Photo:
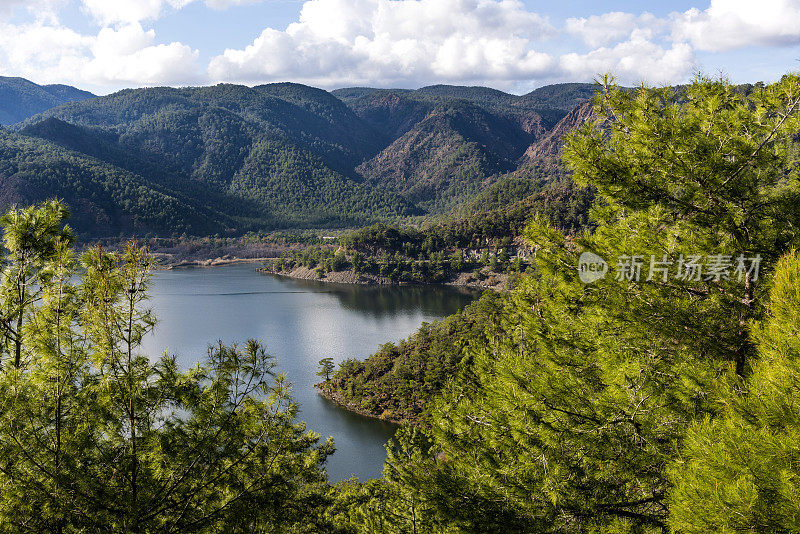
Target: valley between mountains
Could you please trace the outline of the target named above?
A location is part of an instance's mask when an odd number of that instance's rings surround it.
[[[72,212],[70,223],[81,238],[210,236],[231,237],[278,230],[334,229],[359,227],[382,221],[424,225],[456,220],[522,203],[565,178],[555,159],[562,134],[586,120],[592,84],[566,84],[544,87],[521,97],[482,87],[434,86],[413,90],[353,88],[328,91],[286,82],[253,87],[225,84],[208,87],[130,89],[100,97],[58,86],[39,86],[18,78],[0,78],[0,122],[0,210],[56,197],[65,200]]]

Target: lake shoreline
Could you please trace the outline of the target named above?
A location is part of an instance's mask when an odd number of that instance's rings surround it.
[[[319,395],[324,399],[347,411],[372,419],[399,425],[411,422],[403,418],[394,418],[368,411],[353,403],[346,400],[337,392],[326,389],[323,383],[313,385]]]
[[[154,271],[151,283],[151,299],[147,304],[159,321],[143,342],[142,352],[149,355],[174,354],[181,369],[189,369],[207,358],[209,345],[216,345],[220,339],[240,345],[256,338],[275,359],[275,372],[284,374],[291,387],[291,397],[299,406],[297,421],[304,421],[307,429],[335,439],[338,452],[329,458],[327,465],[330,481],[346,480],[354,473],[362,480],[379,476],[386,456],[384,445],[397,429],[396,424],[362,414],[320,398],[314,385],[322,380],[317,374],[321,357],[331,357],[337,362],[352,357],[366,358],[386,342],[396,342],[413,334],[423,322],[437,321],[462,309],[475,299],[475,295],[452,288],[430,287],[371,287],[352,285],[333,286],[263,275],[249,262],[210,268],[182,268]]]
[[[204,267],[202,268],[218,267],[238,264],[261,263],[275,258],[269,257],[246,258],[232,257],[219,257],[203,259],[185,259],[172,261],[168,260],[160,262],[158,253],[153,253],[156,260],[156,268],[160,270],[170,270],[174,269]]]
[[[205,243],[183,243],[170,246],[144,243],[153,259],[153,269],[161,271],[181,268],[204,267],[215,267],[239,264],[254,263],[259,263],[263,264],[276,258],[287,251],[289,247],[277,244],[265,244],[218,246]],[[112,243],[106,244],[94,243],[112,252],[122,252],[125,243]],[[94,246],[90,243],[83,246]]]
[[[492,273],[484,280],[476,280],[471,273],[462,273],[444,282],[399,282],[393,281],[389,278],[370,274],[357,274],[352,271],[333,271],[325,273],[320,278],[318,271],[302,266],[289,271],[276,272],[265,267],[256,270],[260,272],[286,278],[321,282],[326,283],[374,286],[403,286],[424,285],[457,287],[481,290],[491,289],[497,291],[508,291],[509,274]]]
[[[150,253],[154,258],[154,270],[168,270],[188,268],[203,268],[220,267],[239,264],[263,264],[253,270],[261,273],[292,279],[338,284],[366,286],[408,286],[421,285],[446,286],[479,290],[490,289],[503,292],[509,289],[510,275],[503,273],[496,273],[485,269],[483,279],[478,279],[470,272],[461,272],[442,282],[415,282],[395,281],[390,278],[368,273],[356,273],[352,271],[329,271],[319,276],[318,270],[300,266],[288,271],[274,271],[267,267],[267,263],[280,255],[282,249],[257,249],[258,252],[268,252],[269,255],[247,256],[242,257],[235,254],[220,255],[199,253],[184,253],[177,254],[173,251],[168,252],[164,249],[157,248]],[[250,253],[257,251],[239,248],[239,252]]]

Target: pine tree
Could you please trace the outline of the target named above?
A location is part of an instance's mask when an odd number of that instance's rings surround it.
[[[797,313],[800,302],[800,255],[793,251],[776,266],[767,319],[754,327],[759,358],[744,385],[737,383],[726,392],[723,412],[715,418],[707,417],[693,424],[686,438],[683,453],[669,470],[674,486],[669,495],[670,525],[675,532],[689,533],[722,532],[795,532],[800,530],[800,387],[800,318]]]
[[[274,372],[274,361],[256,340],[241,346],[212,346],[206,359],[193,369],[180,370],[173,356],[151,358],[141,352],[141,340],[155,322],[146,306],[151,260],[145,249],[130,242],[120,254],[92,248],[83,255],[81,277],[61,224],[47,218],[42,231],[29,232],[19,253],[9,252],[6,271],[26,281],[25,298],[3,308],[20,313],[20,302],[25,303],[22,329],[14,330],[21,345],[19,364],[0,368],[0,525],[7,531],[90,532],[286,532],[296,529],[311,531],[329,528],[321,514],[327,488],[323,462],[333,451],[333,442],[318,443],[319,437],[296,420],[297,410],[283,376]],[[41,220],[28,215],[66,213],[57,203],[11,215],[27,224]],[[7,226],[7,237],[16,231],[16,226]]]
[[[8,253],[3,264],[2,279],[0,279],[0,326],[3,336],[3,352],[9,352],[13,357],[14,366],[19,367],[22,363],[24,343],[23,325],[29,318],[29,311],[32,305],[38,302],[50,272],[48,268],[63,243],[71,243],[72,237],[69,228],[62,226],[69,214],[66,208],[58,202],[52,201],[41,205],[24,208],[13,208],[0,218],[0,224],[3,228],[3,244]]]
[[[654,532],[668,529],[667,496],[671,487],[666,468],[677,458],[687,430],[695,420],[716,416],[729,386],[747,375],[756,355],[749,324],[764,315],[764,282],[780,255],[797,242],[800,204],[793,140],[800,129],[800,78],[791,75],[746,97],[727,82],[700,78],[682,91],[643,88],[633,91],[603,85],[594,107],[599,119],[570,136],[564,153],[578,183],[597,188],[601,196],[592,213],[597,229],[569,239],[538,218],[525,234],[536,249],[537,277],[524,277],[508,298],[501,319],[485,331],[486,341],[472,344],[465,352],[462,375],[450,383],[432,416],[433,451],[444,460],[436,463],[431,501],[466,532]],[[761,258],[760,280],[752,269],[722,277],[676,277],[680,255]],[[613,271],[603,279],[587,285],[578,276],[579,255],[586,251],[604,257]],[[667,255],[673,262],[668,278],[648,277],[649,260]],[[638,280],[624,275],[624,257],[642,255],[642,275]],[[474,510],[493,510],[491,518]]]
[[[330,381],[331,374],[335,369],[335,365],[332,358],[326,357],[319,361],[320,370],[317,372],[317,376],[324,377],[326,382]]]

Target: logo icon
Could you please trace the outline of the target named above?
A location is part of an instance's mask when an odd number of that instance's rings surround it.
[[[590,252],[583,252],[579,258],[578,270],[581,281],[586,284],[592,283],[605,277],[609,269],[609,265],[602,257]]]

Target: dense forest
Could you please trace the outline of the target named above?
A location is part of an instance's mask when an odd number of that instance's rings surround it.
[[[520,178],[518,173],[503,177],[451,216],[417,227],[380,223],[347,232],[328,242],[286,252],[274,260],[265,263],[265,271],[281,274],[290,274],[299,267],[315,270],[320,279],[330,272],[349,271],[356,275],[369,275],[395,283],[439,283],[453,280],[468,272],[467,282],[489,280],[499,274],[513,275],[528,271],[533,267],[529,249],[522,237],[527,222],[536,215],[543,217],[556,227],[573,234],[591,225],[589,212],[594,196],[594,189],[578,186],[567,176],[560,176],[554,173],[547,177],[538,178],[527,168],[525,178]],[[486,283],[487,287],[496,287],[497,283]]]
[[[469,305],[463,310],[438,322],[423,325],[412,337],[397,344],[387,343],[376,353],[364,361],[349,359],[341,363],[337,372],[319,385],[320,390],[324,396],[351,410],[377,418],[401,423],[430,424],[424,420],[429,402],[442,391],[446,382],[458,372],[462,363],[463,351],[470,343],[485,342],[484,333],[491,324],[499,320],[503,309],[503,298],[499,292],[487,291],[479,300]]]
[[[796,253],[800,215],[796,138],[800,128],[800,78],[790,74],[778,83],[742,92],[724,80],[701,79],[677,92],[669,89],[624,91],[608,83],[594,105],[598,119],[571,134],[563,154],[578,183],[598,190],[591,226],[577,235],[564,234],[542,217],[534,217],[524,235],[536,249],[536,276],[523,276],[509,294],[489,294],[460,314],[423,328],[403,343],[385,347],[364,362],[348,360],[321,386],[339,401],[374,414],[410,422],[391,445],[383,481],[340,484],[340,494],[364,503],[356,524],[365,532],[787,532],[796,530],[797,505],[798,359],[800,256]],[[614,274],[587,284],[578,276],[579,256],[585,251],[608,259]],[[706,270],[687,277],[680,253],[704,259]],[[633,254],[646,259],[639,279],[624,269]],[[656,277],[647,276],[652,256],[662,263]]]
[[[203,217],[194,221],[160,201],[149,202],[141,208],[115,201],[108,204],[90,202],[88,206],[70,204],[77,213],[94,212],[113,220],[116,214],[122,215],[109,227],[76,224],[76,230],[91,237],[133,233],[163,235],[238,235],[248,231],[280,228],[353,226],[380,219],[419,214],[418,210],[397,194],[367,185],[333,170],[359,158],[332,144],[339,134],[316,124],[325,118],[313,116],[299,106],[258,94],[250,96],[255,104],[240,94],[236,103],[253,115],[241,116],[222,107],[235,105],[225,100],[228,90],[221,86],[193,101],[165,88],[124,93],[58,108],[60,117],[32,120],[18,131],[6,134],[16,147],[5,159],[23,159],[50,171],[56,184],[50,188],[20,188],[21,202],[62,194],[56,187],[71,179],[61,171],[64,158],[90,159],[99,171],[75,173],[84,182],[104,181],[99,175],[125,174],[173,196],[180,196],[189,209]],[[257,102],[265,106],[264,116],[279,108],[285,131],[277,133],[273,127],[255,118]],[[303,147],[304,135],[295,123],[316,128],[315,133],[331,137],[323,142],[318,139],[307,142],[321,144],[317,153]],[[19,166],[10,164],[4,175],[25,185],[29,179]],[[172,213],[176,224],[166,224],[140,213],[142,208],[150,214]],[[91,198],[107,189],[89,185],[86,197]],[[357,120],[342,104],[332,98],[347,119]],[[40,149],[35,155],[24,149],[33,143]],[[218,107],[201,100],[224,100]],[[359,148],[358,138],[351,143]],[[61,120],[69,114],[70,121]]]
[[[773,84],[740,89],[725,80],[699,77],[689,87],[625,90],[604,79],[590,113],[568,133],[559,153],[570,179],[530,189],[515,170],[503,174],[452,217],[418,228],[383,223],[343,235],[330,261],[350,262],[358,251],[417,257],[438,253],[443,243],[464,250],[513,230],[534,263],[506,293],[489,293],[455,316],[424,326],[407,341],[385,347],[364,362],[348,360],[333,372],[325,361],[320,388],[330,397],[377,416],[407,422],[388,445],[383,478],[329,483],[324,464],[336,447],[301,424],[287,384],[259,341],[211,347],[204,364],[181,370],[171,356],[141,355],[141,340],[155,322],[146,305],[152,259],[137,241],[114,253],[93,246],[77,257],[67,209],[56,201],[10,210],[2,217],[4,266],[0,274],[0,523],[8,532],[311,532],[391,534],[792,532],[798,530],[800,396],[800,252],[800,172],[797,143],[800,132],[800,76],[792,74]],[[539,207],[498,222],[484,214],[537,199],[560,199],[573,211]],[[320,141],[319,161],[357,161],[357,152]],[[318,100],[305,100],[286,86],[269,90],[310,110]],[[77,168],[100,160],[60,147]],[[586,256],[607,268],[586,279]],[[106,125],[110,134],[136,136],[137,130]],[[10,132],[11,152],[30,139]],[[179,205],[180,196],[141,182]],[[22,169],[34,163],[20,157],[11,160]],[[367,89],[351,91],[353,99],[372,94]],[[474,101],[493,96],[475,90]],[[43,143],[26,151],[55,149]],[[518,189],[527,195],[508,203]]]
[[[83,240],[129,235],[167,237],[241,236],[247,233],[279,230],[355,228],[379,222],[419,226],[481,210],[504,208],[539,193],[548,179],[563,179],[563,170],[547,163],[551,145],[535,150],[542,157],[530,158],[534,146],[564,129],[559,125],[574,105],[588,100],[595,88],[588,84],[564,84],[518,96],[479,87],[434,86],[412,91],[346,89],[330,92],[298,84],[280,83],[249,87],[227,84],[205,87],[134,89],[89,99],[70,93],[72,102],[52,101],[50,108],[34,115],[21,94],[9,95],[8,106],[18,108],[20,121],[3,132],[0,160],[0,180],[9,185],[0,201],[0,209],[61,197],[70,206],[76,235]],[[138,202],[129,198],[133,189],[143,191]],[[26,82],[28,90],[53,90]],[[127,192],[120,183],[131,184]]]
[[[0,76],[0,126],[13,124],[24,120],[34,115],[65,103],[93,98],[95,95],[67,85],[38,85],[28,80],[21,78]]]
[[[2,320],[2,366],[0,370],[0,448],[3,460],[0,464],[0,526],[4,532],[310,532],[333,528],[323,515],[328,488],[323,467],[326,456],[334,451],[332,441],[323,442],[295,419],[297,408],[288,395],[288,385],[274,371],[274,361],[256,340],[239,345],[212,347],[202,366],[179,370],[174,357],[151,358],[141,353],[141,341],[155,323],[145,304],[149,289],[151,262],[146,250],[131,241],[121,253],[109,253],[95,246],[76,258],[71,231],[64,224],[67,214],[62,204],[52,203],[10,211],[2,217],[4,256],[0,293]]]

